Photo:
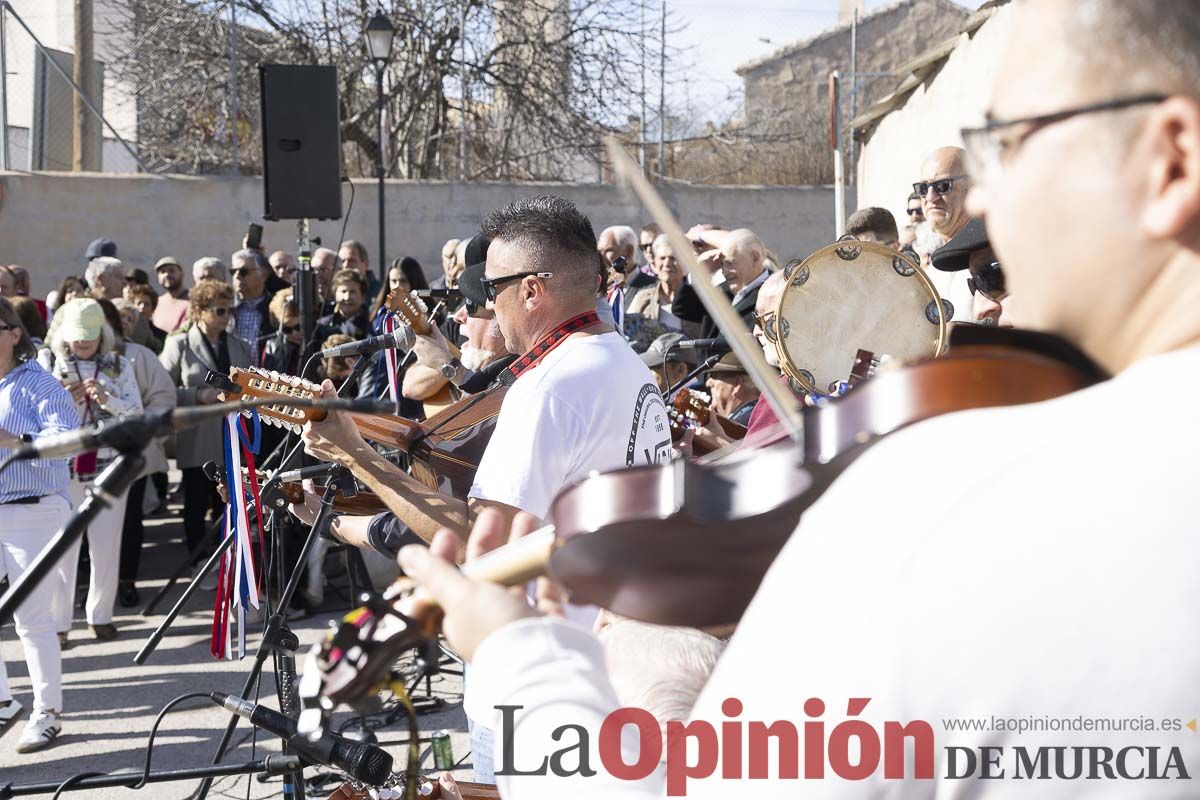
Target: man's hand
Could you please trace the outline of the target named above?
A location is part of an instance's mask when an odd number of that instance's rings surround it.
[[[352,468],[366,456],[374,452],[362,437],[349,414],[342,411],[329,411],[325,419],[320,422],[309,421],[304,427],[302,437],[306,452],[321,460]],[[321,384],[321,397],[333,398],[337,395],[332,381],[327,378]]]
[[[416,335],[413,350],[418,363],[435,370],[440,370],[443,365],[451,361],[452,357],[448,344],[441,332],[436,326],[431,326],[431,333],[427,336]]]
[[[507,589],[495,584],[471,581],[453,565],[461,540],[449,529],[439,531],[429,547],[410,545],[400,551],[398,561],[407,576],[422,586],[438,601],[445,613],[443,631],[454,649],[468,661],[472,660],[479,645],[490,635],[511,622],[540,615],[527,603],[523,588]],[[502,514],[493,509],[483,509],[476,519],[467,544],[467,563],[503,543],[525,535],[537,528],[537,520],[522,512],[514,519],[510,533],[504,531]]]
[[[196,394],[196,405],[209,405],[218,403],[221,399],[221,394],[216,388],[209,386],[202,386],[197,389]]]
[[[313,526],[320,509],[320,498],[316,495],[315,486],[311,479],[306,479],[301,483],[304,493],[302,502],[289,504],[289,509],[293,516],[309,527]]]
[[[710,272],[715,272],[721,269],[725,261],[724,257],[720,250],[714,249],[708,249],[699,255],[697,260],[699,264]]]

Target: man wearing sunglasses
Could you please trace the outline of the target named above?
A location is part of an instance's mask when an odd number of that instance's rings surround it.
[[[838,800],[867,797],[1193,798],[1200,743],[1189,722],[1200,705],[1198,498],[1194,463],[1200,448],[1200,314],[1200,27],[1194,3],[1171,0],[1024,0],[998,10],[1008,42],[996,69],[987,126],[967,133],[973,163],[969,209],[986,224],[1026,324],[1063,336],[1116,376],[1107,382],[1048,402],[943,415],[874,443],[806,512],[766,576],[691,714],[687,728],[708,728],[704,777],[687,782],[689,798],[813,796]],[[538,618],[508,593],[472,582],[431,552],[407,547],[399,556],[406,573],[439,599],[451,641],[497,704],[520,708],[510,752],[542,752],[568,721],[595,737],[616,703],[597,642],[548,618]],[[874,749],[868,771],[832,774],[822,760],[787,772],[774,759],[754,777],[717,771],[716,725],[753,720],[844,720],[845,698],[872,720],[929,720],[927,775],[914,775],[898,750],[891,779]],[[662,773],[625,782],[600,771],[588,779],[511,773],[500,777],[500,794],[527,799],[662,797]],[[1037,774],[1028,765],[1056,753],[1062,767]],[[473,535],[478,542],[503,533],[483,519]],[[981,730],[944,722],[975,715]],[[969,751],[974,768],[947,767]],[[780,635],[795,625],[801,609],[803,636]],[[443,554],[450,537],[440,537],[432,551]]]
[[[913,184],[914,193],[919,197],[925,218],[944,243],[950,240],[970,220],[965,208],[969,179],[966,173],[965,160],[965,151],[956,147],[944,147],[935,150],[927,156],[921,167],[921,179]]]
[[[989,241],[985,224],[982,219],[972,219],[958,234],[932,255],[932,265],[937,269],[944,272],[968,271],[967,285],[972,295],[973,318],[976,323],[987,326],[1014,327],[1007,309],[1008,299],[1003,270]]]

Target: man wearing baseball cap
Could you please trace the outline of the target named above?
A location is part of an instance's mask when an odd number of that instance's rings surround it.
[[[164,256],[157,261],[154,268],[157,281],[165,291],[159,298],[152,317],[154,326],[168,333],[176,331],[186,318],[189,306],[189,292],[184,286],[184,274],[182,266],[174,256]]]
[[[1003,270],[990,243],[984,220],[976,218],[970,221],[942,247],[934,252],[931,259],[934,268],[946,272],[954,272],[966,269],[971,272],[967,284],[972,296],[974,320],[979,324],[987,326],[1013,327],[1009,314],[1009,302],[1005,284]]]
[[[677,349],[676,345],[685,338],[681,332],[669,332],[657,337],[641,355],[642,360],[652,371],[661,391],[665,392],[685,377],[697,364],[695,349]]]

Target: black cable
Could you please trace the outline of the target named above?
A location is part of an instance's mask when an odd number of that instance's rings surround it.
[[[342,241],[345,241],[345,236],[348,224],[351,214],[354,202],[355,194],[355,187],[352,181],[346,176],[341,179],[350,186],[350,199],[346,213],[343,219],[343,226],[341,232],[341,236],[339,240],[339,246]],[[383,258],[382,254],[380,254],[379,258]]]
[[[145,787],[149,781],[152,759],[152,747],[158,728],[166,714],[175,706],[185,700],[199,698],[210,700],[210,695],[205,692],[191,692],[175,698],[165,705],[159,713],[151,729],[146,746],[146,757],[143,776],[140,782],[128,788],[138,790]],[[84,772],[70,776],[60,784],[51,800],[58,800],[62,793],[72,785],[85,778],[104,775],[108,773],[96,772]]]

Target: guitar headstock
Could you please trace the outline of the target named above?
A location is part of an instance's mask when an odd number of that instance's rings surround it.
[[[692,389],[684,389],[677,394],[672,403],[673,409],[685,419],[697,423],[702,426],[707,424],[709,420],[711,398],[703,393]]]
[[[298,408],[287,403],[292,398],[312,398],[320,396],[321,390],[319,386],[302,378],[256,368],[242,368],[232,367],[228,379],[228,385],[219,386],[226,395],[226,399],[278,398],[278,403],[257,408],[261,419],[266,423],[298,433],[307,421],[321,421],[326,415],[325,409],[309,408]],[[248,416],[250,411],[242,412]]]
[[[431,325],[428,315],[428,308],[422,300],[408,292],[402,290],[390,291],[384,304],[387,310],[397,314],[405,324],[412,328],[415,333],[426,336],[431,334]]]
[[[405,651],[437,637],[442,615],[440,607],[426,595],[413,595],[411,582],[400,580],[384,594],[368,596],[365,605],[348,613],[331,633],[309,653],[300,687],[301,698],[306,708],[316,706],[329,711],[341,703],[353,703],[368,695],[388,681],[394,661]]]

